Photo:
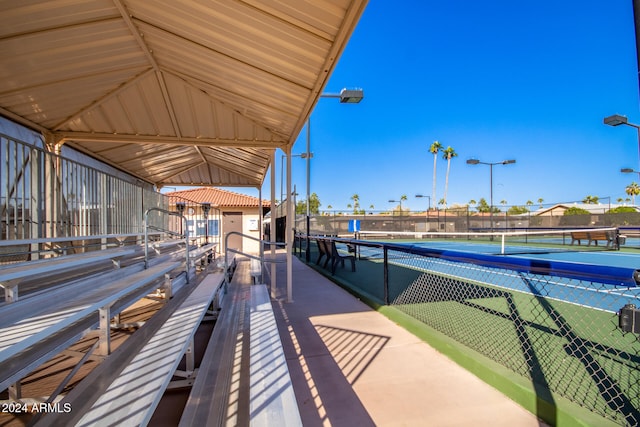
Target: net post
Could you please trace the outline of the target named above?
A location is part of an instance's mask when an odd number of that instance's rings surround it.
[[[501,236],[501,254],[504,255],[505,251],[505,233],[502,233]]]

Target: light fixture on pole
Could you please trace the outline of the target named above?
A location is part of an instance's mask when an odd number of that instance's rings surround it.
[[[340,93],[324,93],[319,96],[322,98],[336,98],[340,99],[340,103],[359,103],[364,97],[364,93],[362,89],[349,89],[343,88]]]
[[[493,166],[501,164],[504,165],[513,164],[517,161],[513,159],[508,160],[504,160],[499,162],[483,162],[477,159],[470,159],[466,161],[467,164],[474,165],[480,164],[489,165],[490,169],[490,231],[494,232],[493,219]],[[491,235],[491,240],[493,237]]]
[[[181,216],[184,215],[184,212],[186,208],[186,204],[183,202],[176,202],[176,210]],[[184,231],[183,228],[182,218],[180,221],[180,234],[182,235]]]
[[[627,125],[638,128],[638,127],[639,126],[628,123],[628,118],[625,116],[616,114],[604,118],[603,120],[604,124],[612,126]]]
[[[284,191],[283,187],[284,175],[284,169],[286,168],[282,167],[283,163],[284,165],[284,159],[287,155],[283,154],[281,156],[281,167],[280,168],[281,172],[280,199],[280,203],[284,202]],[[300,154],[291,154],[291,158],[298,157],[304,159],[308,158],[307,153],[302,153]],[[309,158],[313,158],[313,153],[310,153],[310,154]]]
[[[639,179],[640,177],[640,171],[635,170],[631,168],[622,168],[620,171],[620,172],[625,173],[635,173],[639,174]]]
[[[427,195],[424,195],[418,194],[414,196],[417,198],[427,198],[428,200],[428,211],[432,210],[431,209],[431,197]]]
[[[312,154],[310,150],[311,140],[311,133],[310,114],[307,120],[307,140],[306,155],[307,167],[306,173],[307,177],[306,202],[306,249],[305,253],[306,263],[310,262],[310,159],[312,158]],[[336,98],[340,99],[340,103],[358,103],[364,98],[364,93],[362,89],[349,89],[343,88],[339,94],[325,93],[321,94],[319,98]]]
[[[202,209],[205,228],[205,244],[208,244],[208,215],[210,211],[211,207],[211,203],[202,203],[201,205]]]
[[[622,168],[620,171],[620,172],[625,173],[637,173],[640,181],[640,171],[632,169],[633,168]],[[635,196],[632,197],[634,197],[633,199],[634,205],[635,203]]]
[[[402,198],[399,199],[401,200],[391,200],[391,199],[387,202],[392,203],[399,203],[400,215],[402,215]]]
[[[635,128],[637,132],[638,151],[639,167],[640,165],[640,125],[629,123],[627,117],[622,115],[614,114],[603,119],[603,123],[610,126],[617,126],[624,125]]]
[[[429,231],[429,213],[431,209],[431,197],[427,195],[418,194],[414,196],[417,198],[427,198],[428,200],[428,208],[425,217],[425,231]]]

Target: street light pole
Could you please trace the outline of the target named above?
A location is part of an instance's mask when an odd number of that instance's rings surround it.
[[[424,195],[418,194],[414,196],[417,198],[427,198],[428,200],[428,212],[431,208],[431,197],[427,195]]]
[[[603,118],[603,123],[610,126],[617,126],[624,125],[635,128],[637,132],[638,156],[638,163],[640,167],[640,125],[633,124],[628,122],[628,118],[622,115],[614,114],[614,115]]]
[[[629,168],[622,168],[620,171],[623,173],[637,173],[638,175],[639,181],[640,179],[640,171]],[[635,207],[635,195],[631,194],[628,194],[632,196],[632,202]]]
[[[504,165],[516,163],[516,160],[512,159],[508,160],[504,160],[499,162],[483,162],[476,159],[469,159],[466,163],[471,165],[475,165],[480,164],[489,165],[490,169],[490,230],[493,234],[494,229],[493,216],[493,166],[500,164]],[[490,238],[493,239],[493,236]]]
[[[490,175],[490,223],[491,233],[495,232],[494,231],[493,213],[493,163],[489,163]]]
[[[310,115],[307,120],[307,135],[306,158],[306,248],[305,253],[306,263],[310,262],[310,163],[311,155],[310,148],[311,126]]]
[[[283,178],[284,173],[284,169],[283,165],[284,163],[284,159],[287,155],[283,154],[281,156],[281,180],[280,199],[280,203],[284,202]],[[303,153],[299,154],[291,154],[290,156],[291,158],[298,157],[304,159],[308,158],[307,153]],[[312,158],[314,153],[310,153],[310,158]]]
[[[402,200],[401,198],[398,200],[390,200],[387,202],[392,203],[399,203],[400,209],[400,215],[402,215]]]
[[[307,186],[306,191],[307,195],[306,206],[306,249],[305,253],[306,263],[310,262],[310,160],[312,156],[310,150],[311,142],[310,115],[307,119],[307,125],[306,168],[306,172]],[[350,90],[343,88],[339,94],[327,93],[320,94],[320,98],[336,98],[340,99],[340,103],[358,103],[364,98],[364,93],[362,89],[356,89]]]
[[[426,212],[425,219],[425,231],[428,232],[429,230],[429,214],[431,207],[431,197],[426,195],[418,194],[414,196],[417,198],[427,198],[428,200],[428,208]]]

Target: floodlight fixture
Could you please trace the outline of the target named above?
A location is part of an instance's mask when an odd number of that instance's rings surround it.
[[[310,165],[310,161],[313,157],[313,153],[310,151],[311,141],[311,129],[310,114],[307,118],[307,141],[306,152],[299,156],[306,160],[306,191],[307,195],[306,204],[306,245],[305,258],[308,263],[310,260],[310,250],[308,250],[310,246]],[[323,93],[320,94],[320,98],[338,98],[341,103],[358,103],[364,98],[364,93],[362,89],[349,89],[343,88],[339,94]]]
[[[319,96],[322,98],[338,98],[340,101],[340,103],[359,103],[364,97],[364,93],[363,89],[348,89],[344,88],[338,93],[323,93]]]
[[[358,103],[364,98],[364,94],[362,89],[348,89],[344,88],[340,93],[340,103]]]
[[[603,122],[607,125],[613,126],[617,126],[625,124],[628,124],[628,120],[626,116],[618,115],[619,114],[615,114],[604,118]]]
[[[625,125],[631,127],[636,128],[637,133],[638,151],[639,159],[640,157],[640,125],[629,123],[627,117],[619,114],[614,114],[603,119],[604,124],[608,125],[613,126]],[[620,170],[624,173],[630,173],[623,170]]]
[[[493,211],[493,166],[501,164],[505,165],[517,163],[515,159],[511,159],[505,160],[498,162],[483,162],[477,159],[469,159],[466,163],[471,165],[475,165],[479,164],[488,165],[490,169],[490,222],[491,232],[495,231],[494,230]],[[493,236],[491,236],[491,240],[493,240]]]
[[[620,171],[620,172],[625,173],[640,173],[640,172],[637,171],[631,168],[622,168]]]

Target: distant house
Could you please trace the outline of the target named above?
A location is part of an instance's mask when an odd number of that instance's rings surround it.
[[[603,225],[603,216],[611,210],[624,205],[612,204],[602,204],[567,203],[563,204],[557,204],[550,207],[539,209],[531,214],[539,218],[538,225],[546,227],[551,226],[566,225],[568,226],[573,225],[590,226]],[[561,219],[569,208],[578,208],[589,212],[590,216],[587,223],[583,223],[583,221],[570,221],[569,218]]]
[[[259,198],[213,187],[198,188],[168,193],[169,198],[170,210],[175,211],[180,204],[184,204],[184,214],[187,220],[190,236],[201,236],[206,233],[210,236],[216,237],[220,243],[219,251],[225,251],[225,235],[230,232],[237,232],[257,239],[261,238],[260,227],[260,216],[270,211],[270,202],[262,199],[262,213],[259,208],[260,202]],[[229,237],[229,247],[248,253],[259,253],[259,243],[253,239],[243,238],[237,234]],[[208,204],[211,209],[206,222],[204,218],[204,209]]]
[[[541,216],[559,216],[564,215],[564,212],[570,208],[577,208],[585,210],[592,214],[603,214],[610,210],[620,206],[616,204],[595,204],[573,203],[569,203],[567,204],[557,204],[547,208],[538,209],[538,210],[534,212],[534,215]]]

